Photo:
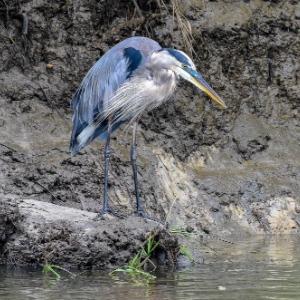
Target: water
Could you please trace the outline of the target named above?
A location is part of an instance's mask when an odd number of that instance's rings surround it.
[[[300,299],[300,237],[280,237],[278,238],[259,239],[248,241],[238,242],[233,245],[223,244],[222,248],[217,249],[218,257],[213,260],[191,268],[172,272],[157,274],[157,281],[147,284],[117,279],[113,279],[106,274],[96,272],[79,274],[73,279],[64,274],[60,280],[45,278],[40,270],[33,271],[7,268],[0,268],[0,300],[35,299],[43,300],[66,299],[126,299],[130,300],[143,299],[155,300],[172,299],[214,299],[243,299]]]

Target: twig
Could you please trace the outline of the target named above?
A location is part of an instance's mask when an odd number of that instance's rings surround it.
[[[136,0],[132,0],[137,11],[137,12],[140,17],[144,17],[140,8]]]
[[[6,148],[11,151],[16,152],[18,152],[16,150],[4,144],[0,143],[0,146],[2,146]]]
[[[191,26],[188,20],[185,16],[180,6],[180,2],[178,0],[174,0],[170,2],[172,2],[173,10],[173,20],[176,18],[177,23],[182,35],[183,41],[184,46],[186,51],[192,56],[195,54],[196,56],[196,52],[193,46],[194,40],[194,39]]]
[[[232,245],[237,244],[233,242],[220,237],[216,234],[212,233],[209,233],[209,235],[218,240],[225,243],[232,244]]]
[[[42,188],[47,192],[54,198],[52,199],[58,200],[58,198],[47,188],[38,182],[31,179],[29,180],[34,183],[35,184],[36,184]]]
[[[76,276],[77,275],[72,272],[68,270],[67,269],[57,265],[51,265],[52,267],[53,269],[53,267],[57,269],[61,270],[69,274],[70,276],[71,274],[71,277],[75,278]]]
[[[60,111],[56,109],[55,104],[54,106],[53,101],[50,100],[46,93],[44,89],[38,81],[37,84],[42,92],[43,95],[46,101],[49,103],[52,110],[56,111],[59,116],[65,121],[65,120],[64,116],[60,113]]]
[[[142,11],[139,6],[136,0],[132,0],[136,9],[137,12],[140,18],[143,18],[141,19],[145,20],[145,18],[142,12]],[[148,28],[147,23],[145,23],[145,29],[147,33],[147,34],[150,38],[150,32]]]
[[[161,11],[162,7],[166,10],[169,15],[169,10],[166,4],[163,0],[156,0],[158,6]]]
[[[38,81],[37,83],[46,101],[47,102],[49,103],[52,109],[54,109],[54,106],[52,102],[47,95],[44,89]]]

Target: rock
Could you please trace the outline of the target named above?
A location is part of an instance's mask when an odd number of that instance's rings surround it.
[[[180,269],[188,268],[192,266],[192,263],[190,259],[183,255],[179,255],[177,259],[177,268]]]
[[[42,265],[47,262],[70,268],[87,269],[107,269],[123,265],[137,253],[150,233],[154,231],[159,235],[163,230],[162,226],[152,221],[147,221],[138,217],[130,217],[121,220],[107,217],[103,220],[98,218],[96,213],[89,212],[30,199],[18,200],[0,198],[0,261],[16,265]],[[165,232],[161,243],[166,251],[171,251],[173,243],[167,243]]]

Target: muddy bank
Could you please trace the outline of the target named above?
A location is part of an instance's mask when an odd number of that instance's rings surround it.
[[[195,62],[201,72],[226,102],[228,109],[220,112],[189,86],[179,89],[172,101],[145,116],[140,125],[138,140],[139,146],[139,174],[142,196],[148,213],[169,222],[173,228],[192,226],[197,231],[220,236],[266,233],[291,233],[299,231],[300,217],[300,197],[299,54],[299,4],[295,1],[191,1],[183,1],[181,9],[191,24],[194,36]],[[103,168],[102,163],[103,144],[95,142],[76,157],[71,158],[68,149],[71,126],[69,104],[70,99],[87,70],[106,50],[119,41],[131,35],[149,35],[166,47],[184,48],[181,29],[173,22],[170,3],[166,1],[169,11],[144,1],[139,1],[143,16],[139,18],[132,1],[62,1],[53,3],[42,1],[10,1],[8,10],[1,4],[0,21],[0,199],[30,199],[82,210],[91,214],[99,210],[101,204]],[[130,132],[120,132],[113,137],[113,155],[110,177],[110,196],[113,206],[128,214],[134,211],[134,198],[129,153]],[[9,224],[1,235],[14,238],[13,226]],[[20,11],[28,17],[28,31],[24,33]]]
[[[122,266],[135,256],[142,247],[151,233],[159,243],[159,247],[155,251],[154,256],[164,257],[160,261],[160,265],[175,265],[179,249],[177,239],[166,232],[163,226],[154,222],[144,220],[138,217],[131,216],[121,220],[114,217],[99,218],[96,213],[65,207],[30,199],[18,200],[8,198],[0,200],[0,222],[1,226],[0,233],[0,244],[1,250],[0,263],[7,263],[11,265],[22,265],[42,266],[47,262],[74,269],[110,269]]]

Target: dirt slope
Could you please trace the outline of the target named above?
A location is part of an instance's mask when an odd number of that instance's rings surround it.
[[[177,227],[190,225],[197,230],[220,235],[271,232],[298,232],[300,221],[300,180],[299,59],[300,47],[299,28],[300,8],[297,1],[191,1],[183,1],[181,8],[193,28],[196,66],[228,104],[228,110],[220,111],[211,105],[207,98],[183,83],[172,101],[145,116],[140,124],[139,141],[139,175],[145,207],[149,213],[162,219],[167,218],[172,226]],[[74,159],[69,156],[68,148],[71,126],[70,98],[86,72],[97,59],[114,44],[131,35],[149,35],[167,47],[184,48],[181,30],[172,20],[171,5],[166,1],[170,12],[150,1],[139,1],[143,16],[137,15],[132,1],[27,1],[9,1],[8,11],[1,2],[0,24],[0,197],[14,201],[27,198],[94,212],[100,208],[102,189],[102,144],[95,142]],[[130,132],[119,131],[113,140],[114,150],[110,178],[110,198],[114,206],[129,214],[134,210],[134,200],[129,153]],[[28,28],[24,22],[28,17]]]

